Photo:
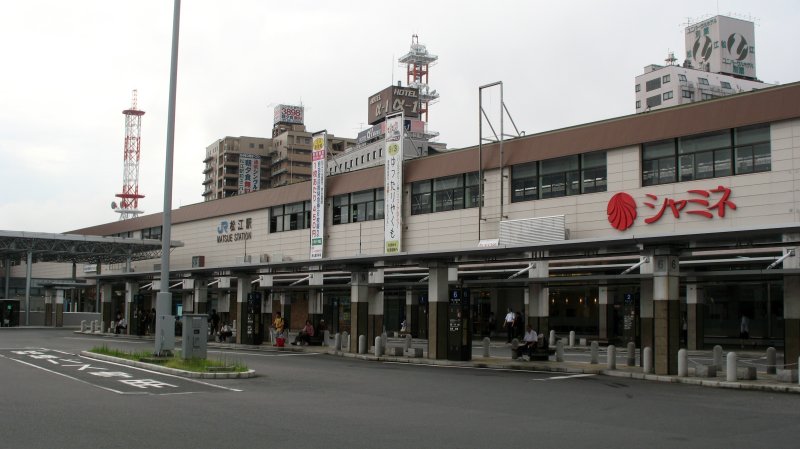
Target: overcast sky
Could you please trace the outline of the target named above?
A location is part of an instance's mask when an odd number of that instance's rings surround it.
[[[503,80],[506,104],[518,128],[530,134],[634,113],[634,78],[650,63],[662,64],[670,49],[682,60],[686,20],[719,14],[752,17],[756,23],[757,76],[766,83],[800,81],[800,64],[795,43],[800,11],[797,1],[753,1],[703,0],[662,2],[626,1],[436,1],[403,4],[371,1],[333,1],[183,0],[181,15],[173,195],[173,208],[201,202],[205,147],[223,136],[270,136],[274,104],[304,104],[307,129],[325,129],[338,136],[354,137],[367,123],[367,98],[405,75],[396,59],[408,51],[413,33],[440,60],[430,71],[430,85],[442,95],[439,102],[430,106],[429,128],[440,132],[440,140],[455,148],[477,144],[478,137],[477,86]],[[142,117],[140,181],[140,209],[152,214],[162,210],[173,1],[165,0],[112,1],[106,0],[5,0],[0,3],[0,39],[3,56],[0,81],[0,230],[62,232],[119,220],[109,205],[121,190],[123,175],[124,110],[130,107],[132,89],[137,89]]]

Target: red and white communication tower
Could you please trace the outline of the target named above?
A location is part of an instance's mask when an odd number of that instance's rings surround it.
[[[420,119],[428,123],[428,106],[438,101],[439,95],[434,88],[433,91],[428,84],[429,67],[436,64],[438,56],[429,53],[425,45],[418,43],[418,35],[414,34],[412,37],[412,41],[409,52],[398,59],[399,64],[406,66],[407,72],[407,86],[419,89],[420,113]]]
[[[139,193],[139,173],[140,151],[141,117],[145,112],[137,109],[137,90],[132,91],[132,104],[131,108],[123,111],[125,118],[124,165],[122,192],[114,195],[120,199],[120,204],[112,203],[112,208],[120,214],[120,220],[136,217],[143,212],[138,209],[138,199],[145,197]]]

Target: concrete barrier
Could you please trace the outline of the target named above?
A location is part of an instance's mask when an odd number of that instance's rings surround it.
[[[405,353],[406,357],[413,358],[419,358],[423,357],[423,350],[420,348],[410,348],[406,350],[405,349]]]
[[[729,382],[735,382],[737,379],[737,354],[734,352],[729,352],[727,355],[727,359],[726,380]]]
[[[757,372],[756,367],[752,366],[746,367],[740,367],[736,370],[738,380],[757,380]]]
[[[590,351],[591,355],[591,359],[590,364],[598,364],[599,362],[599,344],[596,340],[591,342],[591,347]]]
[[[367,337],[364,335],[359,335],[358,340],[358,354],[366,354],[367,352]]]
[[[653,357],[653,351],[651,347],[646,347],[643,350],[642,360],[643,370],[643,374],[653,374],[654,370]]]
[[[794,383],[798,382],[798,369],[776,369],[776,380],[779,382]]]
[[[678,352],[678,377],[688,377],[688,353],[686,349],[680,349]]]
[[[767,365],[766,374],[776,374],[777,367],[776,364],[776,350],[773,346],[766,349],[766,359]]]
[[[383,348],[382,337],[380,336],[376,336],[375,338],[374,349],[374,353],[375,357],[381,357],[383,354]]]
[[[717,377],[717,373],[718,371],[716,365],[710,365],[700,364],[695,369],[695,376],[703,378],[713,378]]]
[[[404,352],[404,348],[402,347],[397,346],[393,346],[391,347],[387,347],[385,353],[386,351],[386,355],[393,356],[403,356]]]

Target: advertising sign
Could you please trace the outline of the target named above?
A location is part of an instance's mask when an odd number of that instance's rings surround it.
[[[686,28],[686,57],[695,69],[704,70],[714,73],[722,73],[754,79],[756,78],[755,54],[754,23],[744,20],[723,16],[716,16],[691,25]]]
[[[419,117],[419,93],[417,88],[395,86],[391,86],[368,98],[368,123],[374,125],[388,115],[396,113],[401,113],[407,117]]]
[[[403,115],[398,115],[387,119],[384,148],[385,160],[385,181],[384,185],[385,199],[384,205],[385,237],[385,254],[399,253],[401,249],[402,223],[403,145]]]
[[[258,191],[260,188],[260,164],[261,160],[259,155],[247,154],[240,154],[239,159],[239,177],[238,194],[248,193],[254,191]]]
[[[299,124],[304,124],[304,106],[281,105],[277,105],[274,110],[274,124],[280,123]]]
[[[323,258],[324,228],[325,172],[327,137],[326,131],[312,136],[312,153],[311,202],[310,251],[310,259],[319,259]]]

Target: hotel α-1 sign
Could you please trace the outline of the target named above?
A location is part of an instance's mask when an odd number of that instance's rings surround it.
[[[705,190],[694,189],[687,191],[685,196],[678,199],[666,197],[662,199],[652,194],[646,194],[642,204],[654,212],[643,221],[647,225],[655,223],[662,219],[666,212],[670,212],[675,219],[680,219],[683,214],[703,217],[707,219],[712,219],[716,216],[724,219],[727,209],[736,210],[737,206],[730,198],[732,191],[729,187],[719,186],[715,189]],[[612,196],[607,205],[607,214],[609,222],[613,228],[624,231],[633,226],[638,214],[638,206],[636,201],[629,193],[621,192]]]

